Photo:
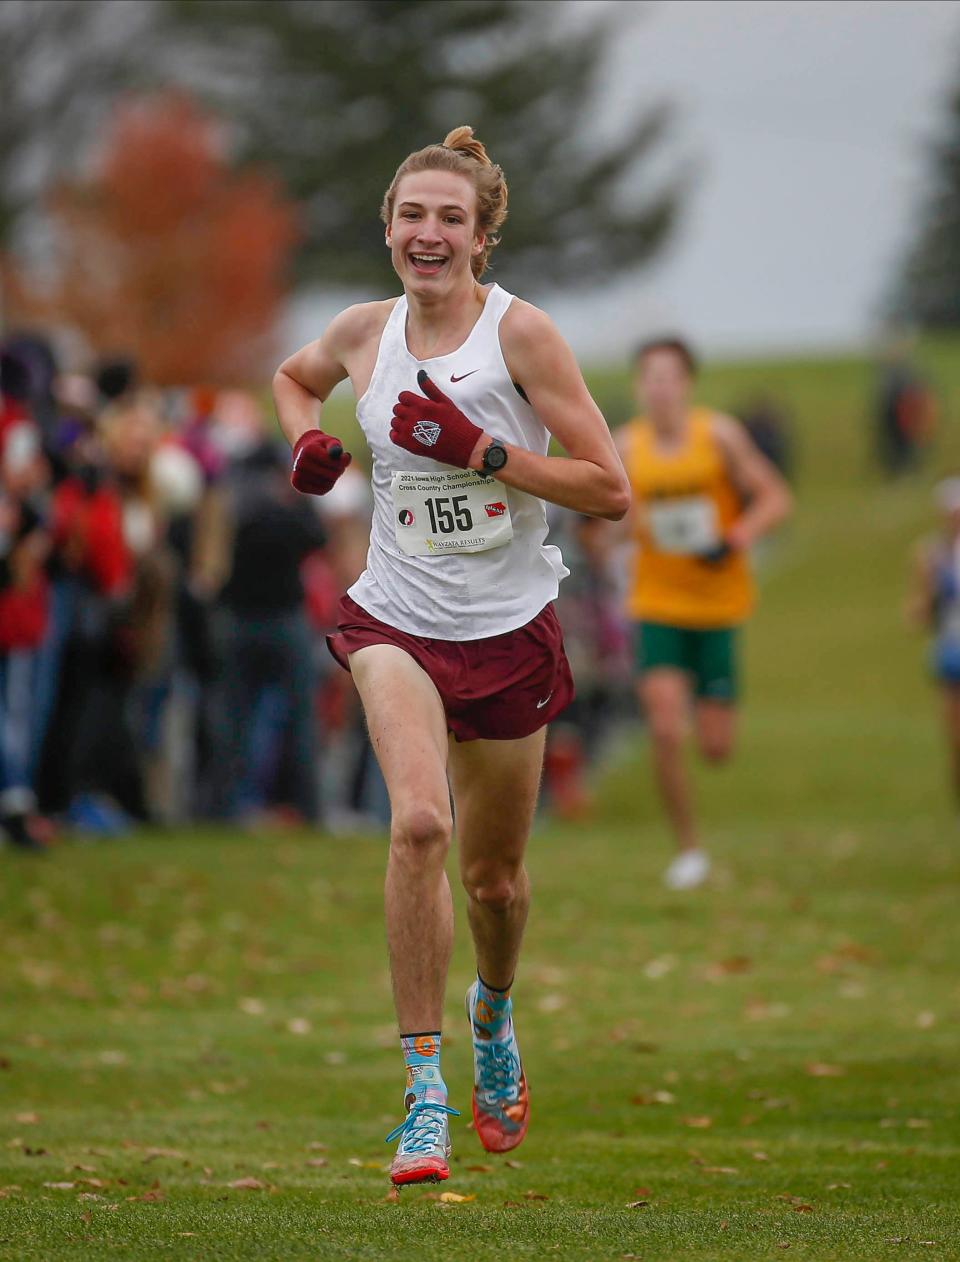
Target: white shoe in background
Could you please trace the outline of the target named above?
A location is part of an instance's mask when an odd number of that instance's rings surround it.
[[[700,849],[681,852],[673,861],[665,872],[663,878],[664,884],[671,890],[683,890],[695,888],[705,881],[711,869],[710,860],[706,852]]]

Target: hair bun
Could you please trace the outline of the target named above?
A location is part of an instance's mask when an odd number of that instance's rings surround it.
[[[442,142],[443,147],[462,154],[463,156],[472,158],[484,165],[493,165],[482,142],[475,138],[473,128],[467,125],[462,125],[450,131]]]

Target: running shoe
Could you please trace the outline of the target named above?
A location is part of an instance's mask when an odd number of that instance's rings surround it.
[[[448,1162],[451,1150],[448,1128],[447,1115],[459,1116],[459,1112],[447,1105],[425,1100],[412,1103],[405,1120],[385,1138],[388,1143],[399,1138],[400,1142],[390,1170],[391,1182],[396,1186],[446,1180],[449,1176]]]
[[[703,850],[696,849],[681,852],[673,861],[664,873],[663,882],[671,890],[683,890],[695,888],[703,883],[709,874],[711,865],[708,855]]]
[[[471,1027],[474,1058],[474,1082],[472,1110],[475,1129],[482,1145],[488,1152],[507,1152],[519,1145],[526,1133],[529,1120],[529,1097],[511,1017],[506,1038],[494,1040],[486,1027],[476,1019],[477,985],[476,981],[467,992],[466,1007]]]

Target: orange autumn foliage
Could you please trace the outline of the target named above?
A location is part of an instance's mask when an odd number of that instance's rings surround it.
[[[180,94],[126,103],[119,109],[95,174],[87,181],[62,185],[50,199],[55,248],[51,278],[45,282],[21,271],[9,277],[16,315],[62,324],[80,332],[94,354],[132,353],[146,379],[161,385],[248,382],[267,369],[272,357],[271,335],[285,292],[290,256],[297,237],[296,210],[273,179],[260,171],[231,169],[222,151],[218,124]]]

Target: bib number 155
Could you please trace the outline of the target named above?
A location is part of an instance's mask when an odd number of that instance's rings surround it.
[[[451,534],[457,531],[468,533],[474,529],[473,515],[467,505],[469,496],[459,495],[451,497],[427,497],[425,501],[430,520],[431,531],[436,534]]]

